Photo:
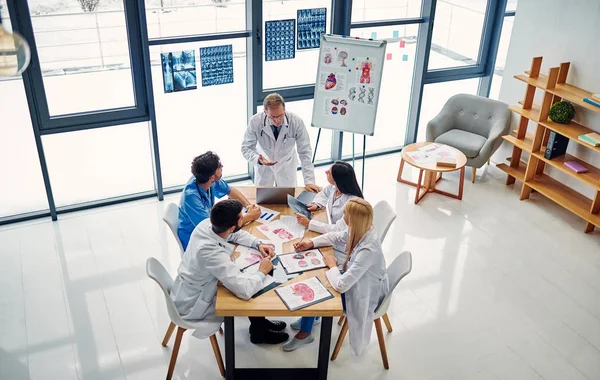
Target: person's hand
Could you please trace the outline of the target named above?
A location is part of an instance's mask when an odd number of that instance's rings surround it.
[[[317,193],[321,191],[321,188],[314,184],[308,184],[305,186],[305,190],[311,192]]]
[[[259,218],[261,214],[261,212],[260,207],[254,204],[247,206],[248,213],[247,211],[247,214],[250,219],[251,220],[255,220]]]
[[[308,210],[312,212],[317,211],[320,207],[320,206],[314,203],[310,203],[307,207]]]
[[[314,243],[310,240],[306,241],[302,241],[298,242],[293,245],[296,252],[299,252],[308,250],[314,248]]]
[[[277,161],[272,162],[261,154],[260,156],[259,154],[259,158],[258,160],[260,164],[267,166],[272,166],[278,163],[277,162]]]
[[[308,218],[302,214],[296,213],[296,217],[298,224],[299,224],[305,227],[308,227],[310,222]]]
[[[332,268],[337,267],[337,259],[332,255],[323,255],[324,261],[328,268]]]
[[[275,256],[275,251],[273,247],[273,246],[266,244],[260,244],[258,247],[259,251],[263,256],[265,258],[271,258]]]
[[[266,275],[273,270],[273,265],[270,259],[262,259],[259,265],[259,272],[261,272]]]

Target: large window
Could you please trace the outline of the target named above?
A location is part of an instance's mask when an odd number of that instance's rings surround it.
[[[493,99],[498,99],[504,73],[504,69],[513,27],[514,21],[514,15],[509,17],[504,17],[502,31],[495,65],[489,97]]]
[[[164,186],[169,187],[183,184],[191,177],[190,164],[194,157],[209,150],[216,152],[220,157],[224,166],[224,176],[247,174],[247,164],[241,153],[241,145],[247,125],[246,58],[246,39],[234,39],[170,45],[152,46],[150,51],[160,151]],[[182,51],[193,52],[197,80],[196,89],[184,91],[165,92],[163,73],[161,63],[161,53],[172,53]],[[202,86],[202,72],[200,60],[200,48],[232,45],[233,61],[233,83]]]
[[[78,1],[69,2],[49,2],[45,5],[38,2],[29,2],[31,18],[50,116],[69,114],[136,106],[135,101],[129,47],[123,1],[97,2],[98,6],[103,5],[102,11],[92,6],[80,8]],[[81,2],[91,4],[95,2]]]
[[[265,22],[276,20],[297,20],[297,11],[302,9],[321,8],[326,8],[326,33],[331,32],[329,27],[331,16],[331,0],[263,0],[263,40],[262,44],[263,66],[263,88],[266,89],[310,84],[314,84],[316,80],[317,66],[319,49],[305,49],[297,50],[295,47],[295,58],[270,61],[266,61],[265,52],[265,45],[266,41],[265,30]],[[296,31],[294,31],[295,38],[297,45],[297,38]]]
[[[43,136],[43,140],[51,182],[57,207],[64,206],[153,190],[154,186],[153,179],[150,146],[147,122],[122,126]]]
[[[408,18],[419,17],[421,12],[422,0],[352,0],[352,22],[359,22]]]
[[[178,1],[174,0],[146,0],[146,14],[149,38],[158,38],[237,31],[246,30],[246,10],[244,0],[227,0],[223,1],[197,0]]]
[[[350,34],[355,37],[385,39],[387,43],[379,103],[377,113],[374,136],[367,138],[367,152],[373,152],[388,149],[398,148],[404,145],[406,136],[409,106],[415,63],[415,54],[418,29],[417,25],[376,27],[353,29]],[[346,133],[344,137],[342,154],[346,156],[352,154],[352,134]],[[355,149],[357,154],[362,153],[363,136],[356,136]]]
[[[488,0],[474,0],[470,1],[456,0],[438,0],[435,12],[435,18],[428,70],[454,67],[476,65],[478,61]]]

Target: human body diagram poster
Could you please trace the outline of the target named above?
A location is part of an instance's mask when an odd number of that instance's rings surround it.
[[[306,280],[297,282],[286,286],[282,286],[275,289],[276,294],[280,297],[286,306],[290,311],[294,311],[333,298],[333,296],[329,291],[317,277],[313,277]]]
[[[340,45],[339,47],[324,47],[321,57],[320,68],[317,84],[321,90],[326,90],[324,114],[339,117],[348,117],[360,106],[375,107],[376,92],[379,88],[377,71],[381,69],[378,58],[354,55],[351,46]]]

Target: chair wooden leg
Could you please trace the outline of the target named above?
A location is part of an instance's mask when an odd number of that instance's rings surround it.
[[[383,363],[383,365],[386,370],[389,369],[389,365],[387,355],[385,343],[381,324],[381,320],[379,318],[374,321],[376,328],[378,339],[381,354]]]
[[[474,167],[472,167],[472,183],[475,183],[476,175],[476,170],[478,170]]]
[[[162,342],[162,346],[165,347],[166,347],[169,341],[176,326],[172,321],[169,326]]]
[[[388,332],[392,332],[393,331],[391,323],[387,314],[387,313],[382,316],[384,317],[382,317],[388,331]]]
[[[338,325],[341,326],[344,324],[346,318],[347,317],[344,316],[340,317],[338,321]]]
[[[178,353],[180,346],[183,334],[183,333],[187,330],[181,327],[178,327],[175,342],[172,353],[167,375],[166,380],[171,380],[174,370],[177,359]]]
[[[341,348],[343,342],[348,331],[348,322],[346,318],[339,336],[335,347],[332,355],[331,360],[334,361],[337,357]]]
[[[218,366],[222,377],[225,377],[225,370],[223,361],[218,343],[216,336],[213,334],[210,338],[211,343]]]

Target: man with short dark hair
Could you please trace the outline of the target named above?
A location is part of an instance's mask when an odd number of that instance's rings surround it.
[[[215,204],[210,214],[210,220],[204,220],[194,229],[171,290],[171,296],[177,309],[184,320],[206,322],[203,327],[194,331],[194,336],[201,338],[209,337],[216,332],[223,321],[223,317],[217,317],[215,311],[217,287],[219,281],[239,298],[247,300],[263,288],[264,277],[274,268],[270,260],[275,254],[273,247],[263,244],[260,240],[241,229],[243,225],[242,204],[236,200],[228,199]],[[284,331],[286,324],[280,321],[270,321],[263,317],[251,317],[250,338],[253,343],[279,344],[285,342],[290,337]],[[233,249],[229,242],[257,249],[263,256],[257,273],[242,273],[231,259]]]
[[[215,203],[215,199],[221,198],[227,195],[231,198],[239,200],[243,206],[247,208],[248,212],[243,219],[244,224],[260,218],[260,208],[255,205],[251,205],[244,195],[238,190],[229,186],[222,178],[222,170],[223,166],[218,155],[209,151],[193,159],[191,166],[191,171],[193,176],[189,179],[184,188],[181,197],[179,207],[179,219],[178,236],[182,244],[184,250],[186,249],[192,232],[197,225],[203,220],[208,218],[211,210]]]

